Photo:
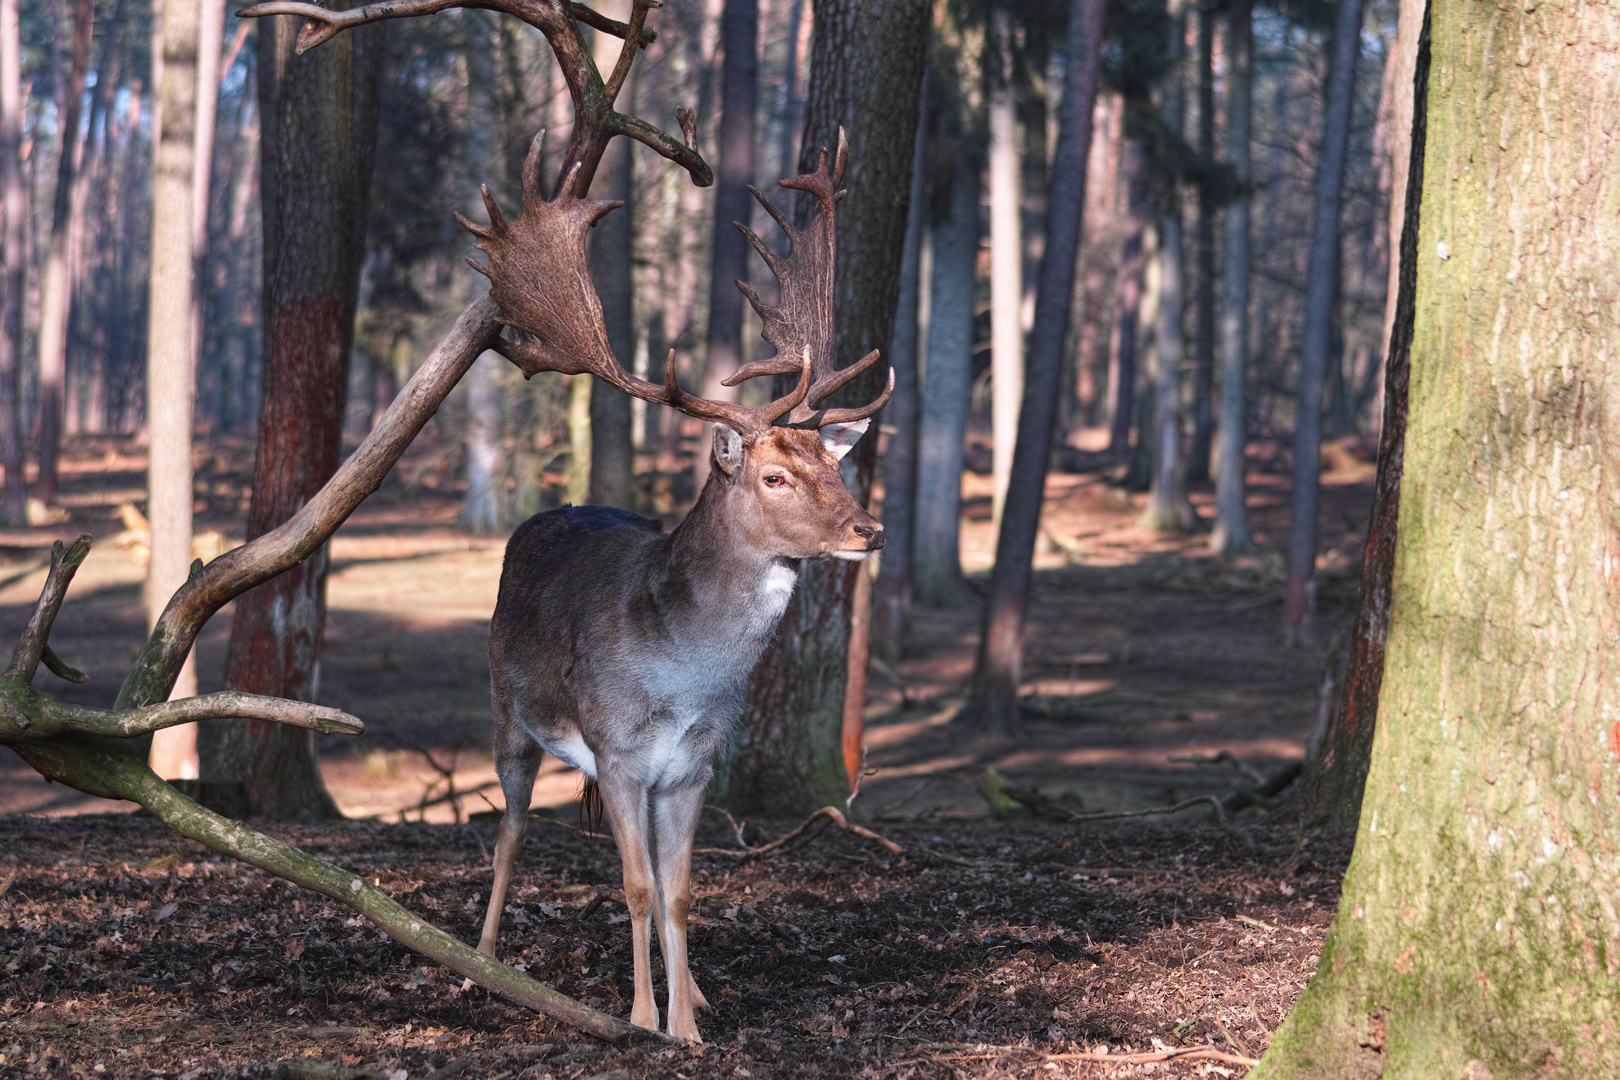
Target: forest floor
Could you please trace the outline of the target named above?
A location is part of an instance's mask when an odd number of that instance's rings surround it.
[[[311,1059],[399,1078],[465,1062],[468,1077],[779,1076],[1241,1076],[1242,1064],[1207,1057],[1127,1066],[1074,1057],[1208,1044],[1234,1060],[1259,1054],[1313,969],[1349,851],[1249,817],[1240,839],[1213,827],[1201,809],[1151,823],[1074,825],[991,817],[975,786],[987,770],[1094,810],[1145,809],[1228,788],[1239,776],[1189,759],[1228,751],[1263,771],[1299,758],[1316,715],[1324,657],[1349,623],[1373,469],[1347,452],[1324,477],[1320,609],[1314,646],[1280,647],[1281,548],[1289,506],[1281,454],[1260,443],[1251,457],[1251,510],[1259,551],[1224,568],[1207,556],[1205,536],[1161,537],[1134,528],[1141,501],[1094,475],[1052,476],[1027,655],[1028,733],[1017,741],[970,735],[950,723],[971,668],[977,624],[971,609],[920,616],[898,671],[874,665],[868,712],[869,769],[855,814],[904,848],[897,856],[836,830],[801,848],[753,862],[700,855],[692,958],[715,1010],[700,1017],[706,1048],[610,1051],[453,981],[331,904],[171,835],[129,808],[44,784],[7,750],[0,760],[0,1072],[69,1076],[269,1076],[278,1062]],[[476,938],[499,794],[489,758],[486,641],[503,543],[455,532],[456,492],[426,447],[335,538],[321,698],[367,720],[366,736],[322,744],[325,779],[352,822],[273,831],[366,874],[464,940]],[[141,546],[117,511],[140,496],[142,461],[118,444],[84,445],[67,463],[68,522],[0,533],[0,634],[20,631],[40,585],[50,540],[88,530],[99,539],[56,623],[55,650],[92,675],[85,687],[41,686],[70,700],[106,706],[143,638]],[[502,943],[537,976],[610,1012],[628,1013],[629,953],[613,846],[575,831],[578,776],[547,764]],[[245,485],[242,448],[221,444],[202,459],[200,528],[238,540]],[[970,473],[962,550],[970,572],[989,565],[988,479]],[[202,689],[221,688],[229,611],[199,641]],[[705,842],[723,846],[728,829],[716,819]],[[794,822],[757,822],[764,835],[780,835]]]

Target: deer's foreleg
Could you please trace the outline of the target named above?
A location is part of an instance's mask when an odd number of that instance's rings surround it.
[[[636,780],[611,768],[599,768],[598,783],[605,812],[620,853],[623,869],[623,889],[630,916],[633,953],[634,992],[631,1024],[656,1031],[660,1021],[651,985],[650,956],[651,920],[655,901],[656,885],[648,843],[648,798],[646,789]]]
[[[478,948],[483,953],[495,958],[499,927],[515,861],[524,839],[534,783],[543,755],[541,749],[527,733],[514,724],[497,726],[496,766],[505,799],[505,809],[500,825],[494,856],[494,872],[489,904]]]
[[[695,1007],[707,1004],[690,973],[687,952],[687,928],[691,897],[691,856],[694,834],[707,786],[706,781],[657,796],[654,803],[661,941],[669,987],[668,1032],[673,1036],[694,1041],[702,1041],[693,1015]]]

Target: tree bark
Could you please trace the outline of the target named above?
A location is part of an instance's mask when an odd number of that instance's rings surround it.
[[[722,384],[742,364],[743,298],[735,282],[748,279],[749,244],[734,222],[750,223],[752,198],[746,189],[755,179],[755,117],[758,89],[758,0],[726,0],[720,22],[724,56],[721,74],[721,122],[717,125],[720,152],[716,176],[715,212],[712,229],[712,255],[704,396],[712,400],[737,401],[738,388]]]
[[[1214,418],[1214,378],[1216,329],[1215,306],[1216,265],[1214,192],[1208,182],[1198,184],[1195,235],[1197,273],[1195,305],[1193,428],[1186,473],[1190,482],[1201,482],[1209,480]],[[1198,104],[1197,151],[1206,162],[1213,162],[1215,153],[1215,122],[1213,48],[1216,13],[1212,5],[1198,7]]]
[[[1109,454],[1117,460],[1129,454],[1136,409],[1138,319],[1142,293],[1144,272],[1143,239],[1147,221],[1146,197],[1143,190],[1144,152],[1139,140],[1126,140],[1121,149],[1119,170],[1126,187],[1127,214],[1116,281],[1114,317],[1110,335],[1109,394],[1111,405]]]
[[[1610,76],[1620,56],[1611,13],[1594,5],[1498,6],[1432,3],[1432,41],[1405,463],[1385,674],[1357,845],[1317,972],[1252,1077],[1605,1077],[1619,1074],[1617,918],[1620,728],[1613,637],[1620,585],[1613,568],[1620,538],[1612,511],[1620,470],[1611,439],[1620,431],[1620,395],[1613,352],[1620,321],[1620,219],[1614,214],[1612,179],[1620,173],[1620,148],[1609,135],[1620,108],[1620,84]]]
[[[588,268],[600,300],[611,349],[628,368],[635,352],[634,302],[634,171],[631,139],[611,139],[603,154],[593,192],[596,198],[624,202],[624,206],[593,226],[589,239]],[[591,437],[589,499],[590,503],[629,508],[635,457],[632,444],[632,398],[618,390],[593,378],[589,405]],[[623,42],[605,33],[594,34],[593,49],[600,72],[611,72]],[[620,92],[620,111],[634,113],[635,80],[633,72]],[[630,13],[629,3],[594,5],[607,16],[626,21]]]
[[[1033,557],[1042,506],[1049,454],[1063,372],[1063,354],[1069,328],[1080,243],[1105,10],[1103,0],[1070,0],[1067,58],[1056,151],[1048,202],[1046,241],[1040,270],[1029,366],[1019,418],[1017,441],[968,707],[963,719],[987,731],[1012,735],[1022,731],[1019,707],[1024,616],[1031,585]]]
[[[284,16],[263,20],[257,29],[264,227],[264,377],[248,538],[266,534],[301,508],[332,475],[338,463],[347,375],[375,144],[384,25],[353,29],[301,58],[292,54],[299,20]],[[233,688],[309,701],[319,698],[319,661],[324,630],[327,550],[325,544],[303,562],[238,599],[226,669]],[[252,721],[224,729],[219,740],[216,771],[245,783],[254,813],[279,818],[330,818],[338,813],[321,780],[314,740],[309,734]]]
[[[881,463],[884,489],[881,517],[886,538],[878,580],[874,583],[871,636],[890,663],[898,663],[903,651],[912,597],[917,508],[917,472],[919,396],[918,362],[922,240],[927,214],[924,185],[924,152],[927,124],[920,119],[915,140],[907,224],[901,266],[899,296],[889,352],[890,365],[895,375],[895,391],[884,411],[887,446]],[[920,97],[927,102],[927,73]]]
[[[1394,590],[1394,576],[1407,420],[1413,327],[1418,271],[1419,197],[1423,187],[1428,56],[1419,57],[1420,38],[1427,10],[1426,0],[1403,0],[1396,49],[1410,49],[1411,56],[1395,56],[1396,73],[1406,72],[1411,84],[1394,83],[1394,93],[1405,103],[1395,111],[1408,128],[1396,136],[1395,145],[1404,148],[1405,162],[1397,162],[1392,195],[1405,212],[1394,261],[1399,270],[1391,336],[1388,341],[1377,474],[1349,655],[1342,684],[1331,703],[1327,725],[1306,764],[1299,797],[1301,826],[1352,835],[1357,827],[1372,751]]]
[[[816,8],[802,171],[813,169],[821,147],[836,147],[838,126],[845,128],[849,145],[848,198],[840,202],[835,359],[842,368],[890,338],[898,295],[914,137],[929,21],[926,0],[824,0]],[[841,738],[852,600],[861,564],[830,560],[803,564],[798,588],[773,642],[753,674],[737,750],[717,771],[717,787],[728,806],[749,812],[796,816],[844,800],[850,791]],[[846,482],[861,502],[869,498],[878,441],[867,437],[843,461]],[[887,374],[876,365],[829,402],[868,401],[880,391]],[[810,199],[803,199],[795,211],[806,222]]]
[[[993,8],[985,57],[989,83],[989,137],[988,186],[990,244],[993,527],[999,531],[1017,436],[1024,372],[1024,331],[1021,314],[1023,298],[1022,190],[1012,70],[1011,15],[1002,7]]]
[[[70,240],[74,232],[71,216],[75,171],[80,155],[79,127],[94,15],[94,0],[74,0],[71,51],[59,105],[61,143],[49,241],[41,293],[39,335],[39,475],[37,491],[41,501],[54,505],[58,489],[58,459],[62,427],[66,339],[71,299],[71,261]]]
[[[1291,643],[1307,636],[1314,605],[1323,386],[1332,330],[1342,181],[1347,150],[1362,19],[1362,0],[1340,0],[1332,43],[1333,53],[1324,109],[1323,134],[1315,192],[1297,392],[1292,474],[1292,510],[1289,545],[1289,572],[1284,609],[1284,632]]]
[[[918,606],[935,609],[968,607],[977,602],[962,575],[959,547],[964,440],[971,388],[976,265],[979,243],[979,173],[963,145],[951,146],[954,167],[947,200],[948,216],[931,224],[932,256],[926,374],[923,382],[918,437],[917,490],[929,494],[917,503],[913,600]]]
[[[21,392],[20,381],[26,258],[24,253],[26,204],[20,165],[21,125],[21,63],[18,0],[0,0],[0,214],[4,214],[0,241],[0,363],[0,465],[4,470],[4,480],[0,490],[0,524],[11,526],[26,524],[26,496],[21,418]]]
[[[1384,326],[1381,340],[1387,350],[1391,349],[1399,296],[1401,267],[1399,255],[1406,216],[1407,183],[1402,171],[1405,163],[1411,158],[1414,115],[1413,92],[1418,49],[1417,44],[1427,6],[1425,0],[1400,0],[1394,47],[1388,62],[1393,70],[1389,73],[1390,91],[1389,122],[1391,126],[1389,142],[1394,175],[1391,182],[1389,217],[1387,222],[1389,259]]]
[[[1232,0],[1227,11],[1226,77],[1227,81],[1226,156],[1241,191],[1225,210],[1225,250],[1220,319],[1220,405],[1216,516],[1210,549],[1223,559],[1250,547],[1246,510],[1246,374],[1249,334],[1248,306],[1251,267],[1249,186],[1252,178],[1251,144],[1252,88],[1252,0]]]
[[[502,423],[500,376],[508,363],[497,353],[485,353],[475,362],[466,379],[467,397],[466,447],[467,457],[467,491],[458,515],[458,527],[475,535],[490,535],[511,522],[505,521],[499,484],[502,473],[502,449],[500,440]]]
[[[198,106],[200,3],[196,0],[164,0],[161,21],[162,52],[155,121],[151,250],[148,310],[146,412],[149,437],[148,514],[151,531],[151,551],[144,591],[148,628],[154,626],[169,598],[186,580],[191,562],[193,478],[191,460],[194,356],[194,302],[198,293],[194,226]],[[187,724],[154,733],[149,755],[149,766],[163,779],[195,779],[199,774],[196,724]],[[198,690],[193,657],[178,677],[170,698],[191,697]]]
[[[1181,369],[1186,354],[1183,328],[1183,236],[1179,190],[1172,182],[1159,209],[1159,228],[1155,256],[1157,268],[1157,293],[1155,337],[1154,408],[1151,438],[1151,474],[1148,501],[1140,520],[1144,528],[1160,531],[1184,531],[1193,527],[1195,515],[1186,493],[1186,462],[1182,448]],[[1169,64],[1161,90],[1161,108],[1166,128],[1175,134],[1183,131],[1185,109],[1182,64],[1185,34],[1186,0],[1170,0]]]

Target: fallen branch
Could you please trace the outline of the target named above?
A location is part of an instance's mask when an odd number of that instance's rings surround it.
[[[717,855],[751,859],[782,849],[801,837],[811,840],[827,827],[827,823],[835,824],[842,829],[873,842],[894,854],[900,854],[904,851],[900,845],[861,825],[849,822],[843,812],[831,805],[812,812],[798,828],[775,841],[756,847],[744,846],[740,849],[722,848],[695,848],[693,854]],[[732,819],[732,824],[741,845],[741,827]],[[819,823],[821,827],[813,833],[809,831]]]
[[[1110,1054],[1106,1052],[1080,1052],[1061,1054],[1042,1055],[1043,1060],[1051,1062],[1074,1061],[1090,1061],[1115,1064],[1142,1064],[1157,1063],[1180,1059],[1200,1058],[1252,1068],[1260,1063],[1258,1059],[1222,1051],[1211,1045],[1206,1044],[1201,1046],[1175,1048],[1159,1051],[1123,1054]]]

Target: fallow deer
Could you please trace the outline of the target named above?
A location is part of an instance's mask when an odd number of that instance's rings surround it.
[[[671,533],[632,513],[604,507],[567,507],[538,515],[517,528],[508,544],[490,638],[496,765],[506,802],[494,858],[494,879],[479,948],[492,956],[542,754],[549,753],[593,778],[623,862],[623,888],[631,919],[634,980],[633,1024],[656,1030],[659,1019],[650,976],[650,935],[656,918],[668,981],[667,1031],[678,1038],[700,1040],[692,1011],[705,1002],[688,969],[687,938],[692,843],[716,752],[727,742],[743,708],[745,682],[780,620],[796,581],[798,561],[826,556],[860,560],[883,545],[882,529],[844,486],[837,465],[891,395],[894,379],[874,402],[859,409],[819,408],[826,397],[877,361],[877,351],[843,370],[833,370],[834,212],[847,151],[841,134],[830,174],[825,148],[816,172],[780,182],[815,197],[820,212],[803,231],[795,229],[760,191],[749,189],[793,241],[790,255],[779,258],[742,224],[738,225],[779,278],[781,300],[772,308],[740,281],[778,355],[740,368],[727,385],[762,375],[798,374],[793,391],[757,409],[692,397],[680,391],[671,350],[662,387],[628,374],[608,347],[599,301],[585,268],[585,229],[619,203],[581,201],[568,194],[542,201],[534,152],[525,167],[523,215],[508,224],[486,190],[489,229],[464,221],[490,259],[483,267],[502,321],[522,333],[498,347],[525,371],[589,372],[630,394],[714,423],[711,472],[693,510]]]

